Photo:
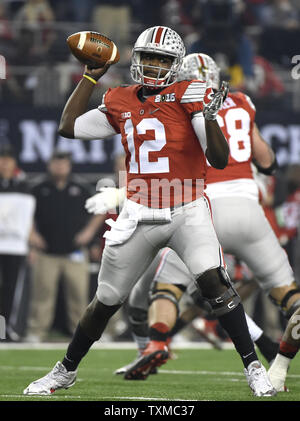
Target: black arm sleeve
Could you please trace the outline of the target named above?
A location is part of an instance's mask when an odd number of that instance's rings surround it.
[[[269,167],[265,168],[261,167],[254,159],[252,161],[253,163],[256,167],[259,172],[269,176],[274,175],[275,172],[278,167],[278,163],[275,155],[275,158],[273,162]]]

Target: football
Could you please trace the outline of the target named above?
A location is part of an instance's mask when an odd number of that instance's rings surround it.
[[[71,35],[67,38],[67,43],[72,53],[80,62],[93,68],[103,67],[107,61],[112,61],[112,65],[118,62],[120,58],[120,56],[117,48],[113,41],[106,37],[106,36],[96,32],[88,31],[81,31],[83,32],[78,32]]]

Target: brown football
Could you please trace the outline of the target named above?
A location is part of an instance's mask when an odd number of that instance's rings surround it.
[[[71,35],[67,38],[67,42],[72,53],[80,62],[94,68],[101,67],[105,65],[108,60],[112,61],[112,64],[119,62],[120,56],[118,50],[114,42],[105,36],[99,33],[90,31],[81,31],[83,32],[78,32]]]

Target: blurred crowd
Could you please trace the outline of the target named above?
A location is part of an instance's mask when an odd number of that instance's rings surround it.
[[[56,106],[64,103],[65,99],[82,73],[82,67],[69,52],[66,42],[67,36],[80,30],[93,30],[104,33],[115,41],[121,52],[121,62],[107,75],[107,85],[117,85],[121,82],[130,82],[128,68],[132,44],[140,32],[149,26],[162,25],[171,26],[181,34],[187,47],[187,53],[201,51],[213,57],[222,69],[225,78],[229,80],[232,88],[248,92],[263,104],[272,107],[274,103],[274,98],[280,98],[280,105],[284,108],[294,106],[289,97],[294,90],[291,78],[292,59],[297,53],[300,30],[300,3],[295,0],[154,0],[150,2],[139,0],[86,0],[82,3],[78,0],[0,0],[0,52],[7,60],[7,82],[0,82],[0,102],[29,102],[39,105]],[[106,84],[99,89],[105,90]]]
[[[132,45],[139,33],[148,27],[158,25],[171,26],[183,36],[188,53],[201,51],[213,57],[221,68],[223,79],[228,79],[232,90],[240,90],[250,95],[258,109],[298,111],[292,98],[296,93],[291,73],[293,56],[297,55],[298,41],[300,37],[300,2],[295,0],[115,0],[0,0],[0,54],[6,58],[6,80],[0,80],[0,104],[21,104],[34,106],[61,107],[82,76],[83,66],[71,55],[65,40],[70,34],[83,30],[93,30],[104,33],[115,41],[121,53],[121,59],[101,80],[92,99],[98,106],[100,95],[109,87],[131,82],[129,68]],[[38,342],[48,337],[54,325],[68,335],[72,334],[81,310],[94,294],[103,246],[101,236],[105,228],[106,214],[93,219],[84,211],[84,201],[96,190],[94,185],[84,183],[72,171],[71,157],[56,151],[47,164],[42,178],[28,179],[20,167],[15,152],[6,145],[0,151],[0,282],[0,314],[5,316],[7,323],[7,340]],[[259,177],[261,198],[266,214],[289,258],[299,284],[300,280],[300,242],[299,235],[300,213],[300,162],[273,177]],[[126,314],[116,315],[112,338],[131,338],[126,330]],[[9,201],[3,205],[8,193],[18,194],[21,202]],[[67,206],[71,206],[73,219],[68,218]],[[14,211],[17,203],[20,210],[27,209],[27,213]],[[19,248],[15,247],[15,238],[19,239]],[[121,167],[116,157],[116,171]],[[58,282],[65,279],[63,288]]]
[[[58,326],[65,335],[72,335],[80,317],[96,290],[98,273],[104,244],[102,236],[105,229],[105,221],[109,215],[90,215],[85,208],[85,202],[95,191],[95,186],[73,173],[71,154],[59,149],[55,149],[46,165],[44,174],[30,180],[20,168],[15,149],[9,144],[0,146],[0,314],[5,317],[7,339],[14,341],[40,342],[47,337],[55,320],[58,308]],[[123,157],[116,156],[116,174],[124,168],[125,162]],[[59,307],[56,300],[63,297]]]

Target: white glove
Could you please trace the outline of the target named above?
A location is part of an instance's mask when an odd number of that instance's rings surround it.
[[[229,86],[228,82],[223,81],[220,89],[214,94],[213,98],[204,108],[203,113],[206,120],[215,120],[217,116],[218,112],[222,106],[228,94]]]
[[[125,199],[126,192],[125,187],[120,189],[112,187],[105,187],[100,189],[100,193],[98,193],[86,200],[85,205],[86,210],[90,213],[95,214],[104,214],[110,210],[115,210],[118,206],[121,207]]]

